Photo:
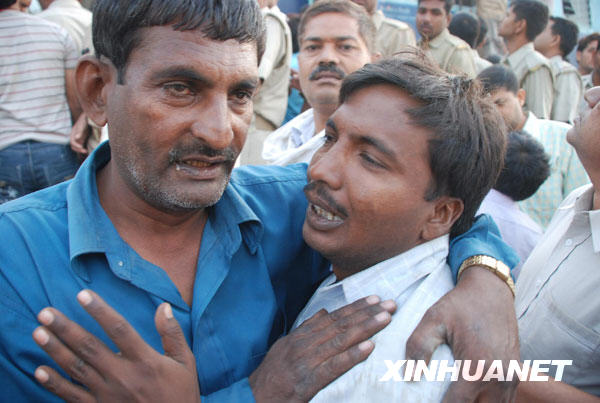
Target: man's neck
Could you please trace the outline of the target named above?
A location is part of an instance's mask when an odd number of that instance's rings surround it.
[[[560,56],[562,60],[563,56],[560,50],[561,49],[556,49],[552,48],[550,49],[549,49],[544,52],[539,52],[542,53],[547,59],[551,59],[552,57],[559,56]]]
[[[522,47],[530,42],[525,36],[521,35],[517,36],[511,37],[505,40],[507,50],[509,55],[513,54],[515,52]]]
[[[324,129],[327,121],[331,115],[336,111],[337,105],[335,104],[328,104],[326,105],[318,105],[315,107],[313,107],[313,114],[315,127],[315,131],[313,135],[318,133]]]

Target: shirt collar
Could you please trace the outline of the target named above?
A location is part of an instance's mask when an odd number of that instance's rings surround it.
[[[126,245],[119,235],[100,203],[97,189],[96,172],[110,161],[110,147],[108,142],[104,142],[90,155],[82,165],[67,189],[69,244],[71,261],[74,262],[78,256],[90,253],[114,253],[124,256],[129,254],[124,250]],[[225,249],[230,256],[234,254],[243,239],[251,251],[255,252],[262,237],[263,229],[259,219],[230,183],[227,187],[221,199],[211,208],[209,214],[209,223],[222,242]],[[85,272],[75,263],[74,269],[79,270],[79,274],[85,277]]]
[[[367,269],[361,271],[337,283],[329,285],[323,288],[343,287],[346,302],[351,302],[374,293],[384,299],[395,299],[417,281],[430,273],[446,261],[449,249],[449,235],[445,235],[410,249],[401,254],[381,262]]]
[[[385,17],[382,11],[380,10],[376,10],[371,17],[371,19],[376,29],[376,31],[378,31],[383,23]]]
[[[514,52],[506,57],[507,63],[508,61],[509,66],[513,67],[513,68],[521,63],[523,59],[527,57],[530,53],[534,51],[534,47],[533,42],[529,42],[524,45]]]
[[[516,205],[516,202],[513,200],[508,196],[494,189],[491,189],[486,196],[485,200],[486,199],[491,202],[507,207],[511,207]]]
[[[536,139],[538,139],[539,124],[539,120],[532,112],[528,112],[527,119],[524,125],[522,130],[530,134]]]

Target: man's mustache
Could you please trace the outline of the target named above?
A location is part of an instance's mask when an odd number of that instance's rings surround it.
[[[321,200],[327,204],[327,209],[335,213],[341,217],[348,217],[348,214],[345,208],[339,205],[326,189],[326,185],[321,181],[310,181],[303,189],[304,193],[307,194],[314,191]]]
[[[326,64],[319,64],[316,69],[311,72],[308,79],[312,81],[318,79],[318,76],[320,73],[329,72],[336,74],[340,80],[344,78],[346,74],[333,63]]]
[[[169,151],[169,163],[172,164],[179,162],[189,156],[197,156],[202,155],[210,158],[221,157],[226,161],[223,162],[233,164],[238,154],[231,146],[221,150],[215,149],[201,142],[197,144],[178,146]]]

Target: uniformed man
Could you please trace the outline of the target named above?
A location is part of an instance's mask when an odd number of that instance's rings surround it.
[[[467,12],[459,12],[454,15],[448,27],[449,32],[453,35],[458,37],[467,43],[471,48],[471,52],[473,56],[477,73],[479,73],[493,64],[480,56],[477,49],[481,47],[485,39],[485,36],[487,29],[485,22],[482,18]]]
[[[265,137],[281,125],[285,116],[289,87],[292,46],[291,32],[286,20],[286,17],[277,6],[278,0],[258,0],[264,18],[266,30],[266,47],[259,66],[259,75],[261,82],[261,87],[254,99],[254,118],[253,123],[248,133],[248,138],[240,157],[240,164],[260,164],[264,163],[261,157],[262,147]]]
[[[534,42],[535,49],[549,59],[554,77],[554,98],[551,115],[553,120],[565,122],[572,124],[577,114],[579,102],[582,98],[583,90],[582,78],[575,67],[564,59],[572,51],[576,44],[579,31],[577,25],[566,19],[558,17],[550,17],[549,23],[543,32],[537,36]]]
[[[441,68],[451,73],[463,73],[472,78],[476,77],[476,71],[475,62],[469,45],[458,37],[451,35],[447,28],[451,19],[450,10],[452,6],[452,0],[419,0],[416,18],[417,29],[422,37],[418,45],[431,57],[436,61]]]
[[[524,89],[527,95],[525,102],[525,108],[532,112],[539,118],[550,119],[553,101],[554,80],[548,59],[534,49],[533,41],[544,29],[548,22],[548,9],[546,5],[536,0],[514,0],[506,16],[500,25],[499,34],[504,38],[509,55],[504,59],[504,64],[511,68],[517,76],[520,87]]]
[[[381,10],[377,10],[377,0],[351,0],[355,3],[363,6],[370,16],[375,26],[376,30],[375,51],[381,54],[382,57],[389,57],[394,55],[395,53],[400,52],[408,46],[416,46],[416,39],[413,31],[408,24],[385,16]]]

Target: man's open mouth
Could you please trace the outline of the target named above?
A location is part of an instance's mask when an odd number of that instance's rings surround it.
[[[321,218],[334,222],[343,222],[342,218],[337,215],[322,208],[316,205],[311,203],[310,207],[315,214]]]

